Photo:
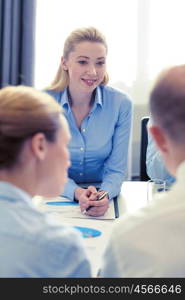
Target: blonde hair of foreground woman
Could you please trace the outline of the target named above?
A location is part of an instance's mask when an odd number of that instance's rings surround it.
[[[0,180],[8,181],[8,178],[16,182],[20,181],[21,173],[25,175],[22,179],[23,182],[19,182],[20,187],[24,189],[24,184],[30,194],[33,195],[38,193],[43,194],[47,194],[51,192],[52,195],[60,193],[67,179],[67,169],[69,165],[69,157],[67,147],[69,137],[69,133],[67,123],[61,113],[62,109],[51,96],[45,93],[38,91],[33,88],[24,86],[9,86],[0,90]],[[29,181],[35,184],[29,185],[25,172],[29,172]]]

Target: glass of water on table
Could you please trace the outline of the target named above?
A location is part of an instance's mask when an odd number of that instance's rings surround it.
[[[157,179],[149,180],[147,183],[147,202],[148,204],[153,200],[154,196],[158,193],[165,192],[167,190],[166,181],[164,180],[159,179],[155,178]]]

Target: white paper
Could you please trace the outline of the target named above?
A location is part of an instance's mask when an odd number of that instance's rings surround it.
[[[75,206],[71,205],[48,205],[47,202],[55,202],[59,201],[70,202],[75,203],[70,200],[66,198],[62,197],[50,198],[45,198],[38,196],[33,197],[33,201],[36,206],[39,210],[47,212],[60,214],[63,217],[68,218],[93,219],[100,219],[104,220],[115,219],[115,217],[114,202],[112,201],[110,202],[109,207],[106,213],[102,216],[98,217],[94,217],[83,214],[82,213],[79,205]]]

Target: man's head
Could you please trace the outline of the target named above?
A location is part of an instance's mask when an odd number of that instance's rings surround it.
[[[171,174],[175,175],[177,166],[185,159],[185,65],[180,65],[171,68],[162,72],[159,77],[151,93],[150,98],[150,109],[152,117],[152,125],[150,129],[151,133],[163,156],[166,166],[171,173]]]

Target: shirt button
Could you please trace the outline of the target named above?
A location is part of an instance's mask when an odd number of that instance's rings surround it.
[[[82,132],[85,132],[86,130],[87,129],[82,129]]]
[[[82,174],[84,173],[80,173],[80,176],[84,175]]]
[[[82,151],[84,151],[84,148],[82,147],[79,149]]]
[[[82,162],[80,162],[80,165],[82,165]]]

